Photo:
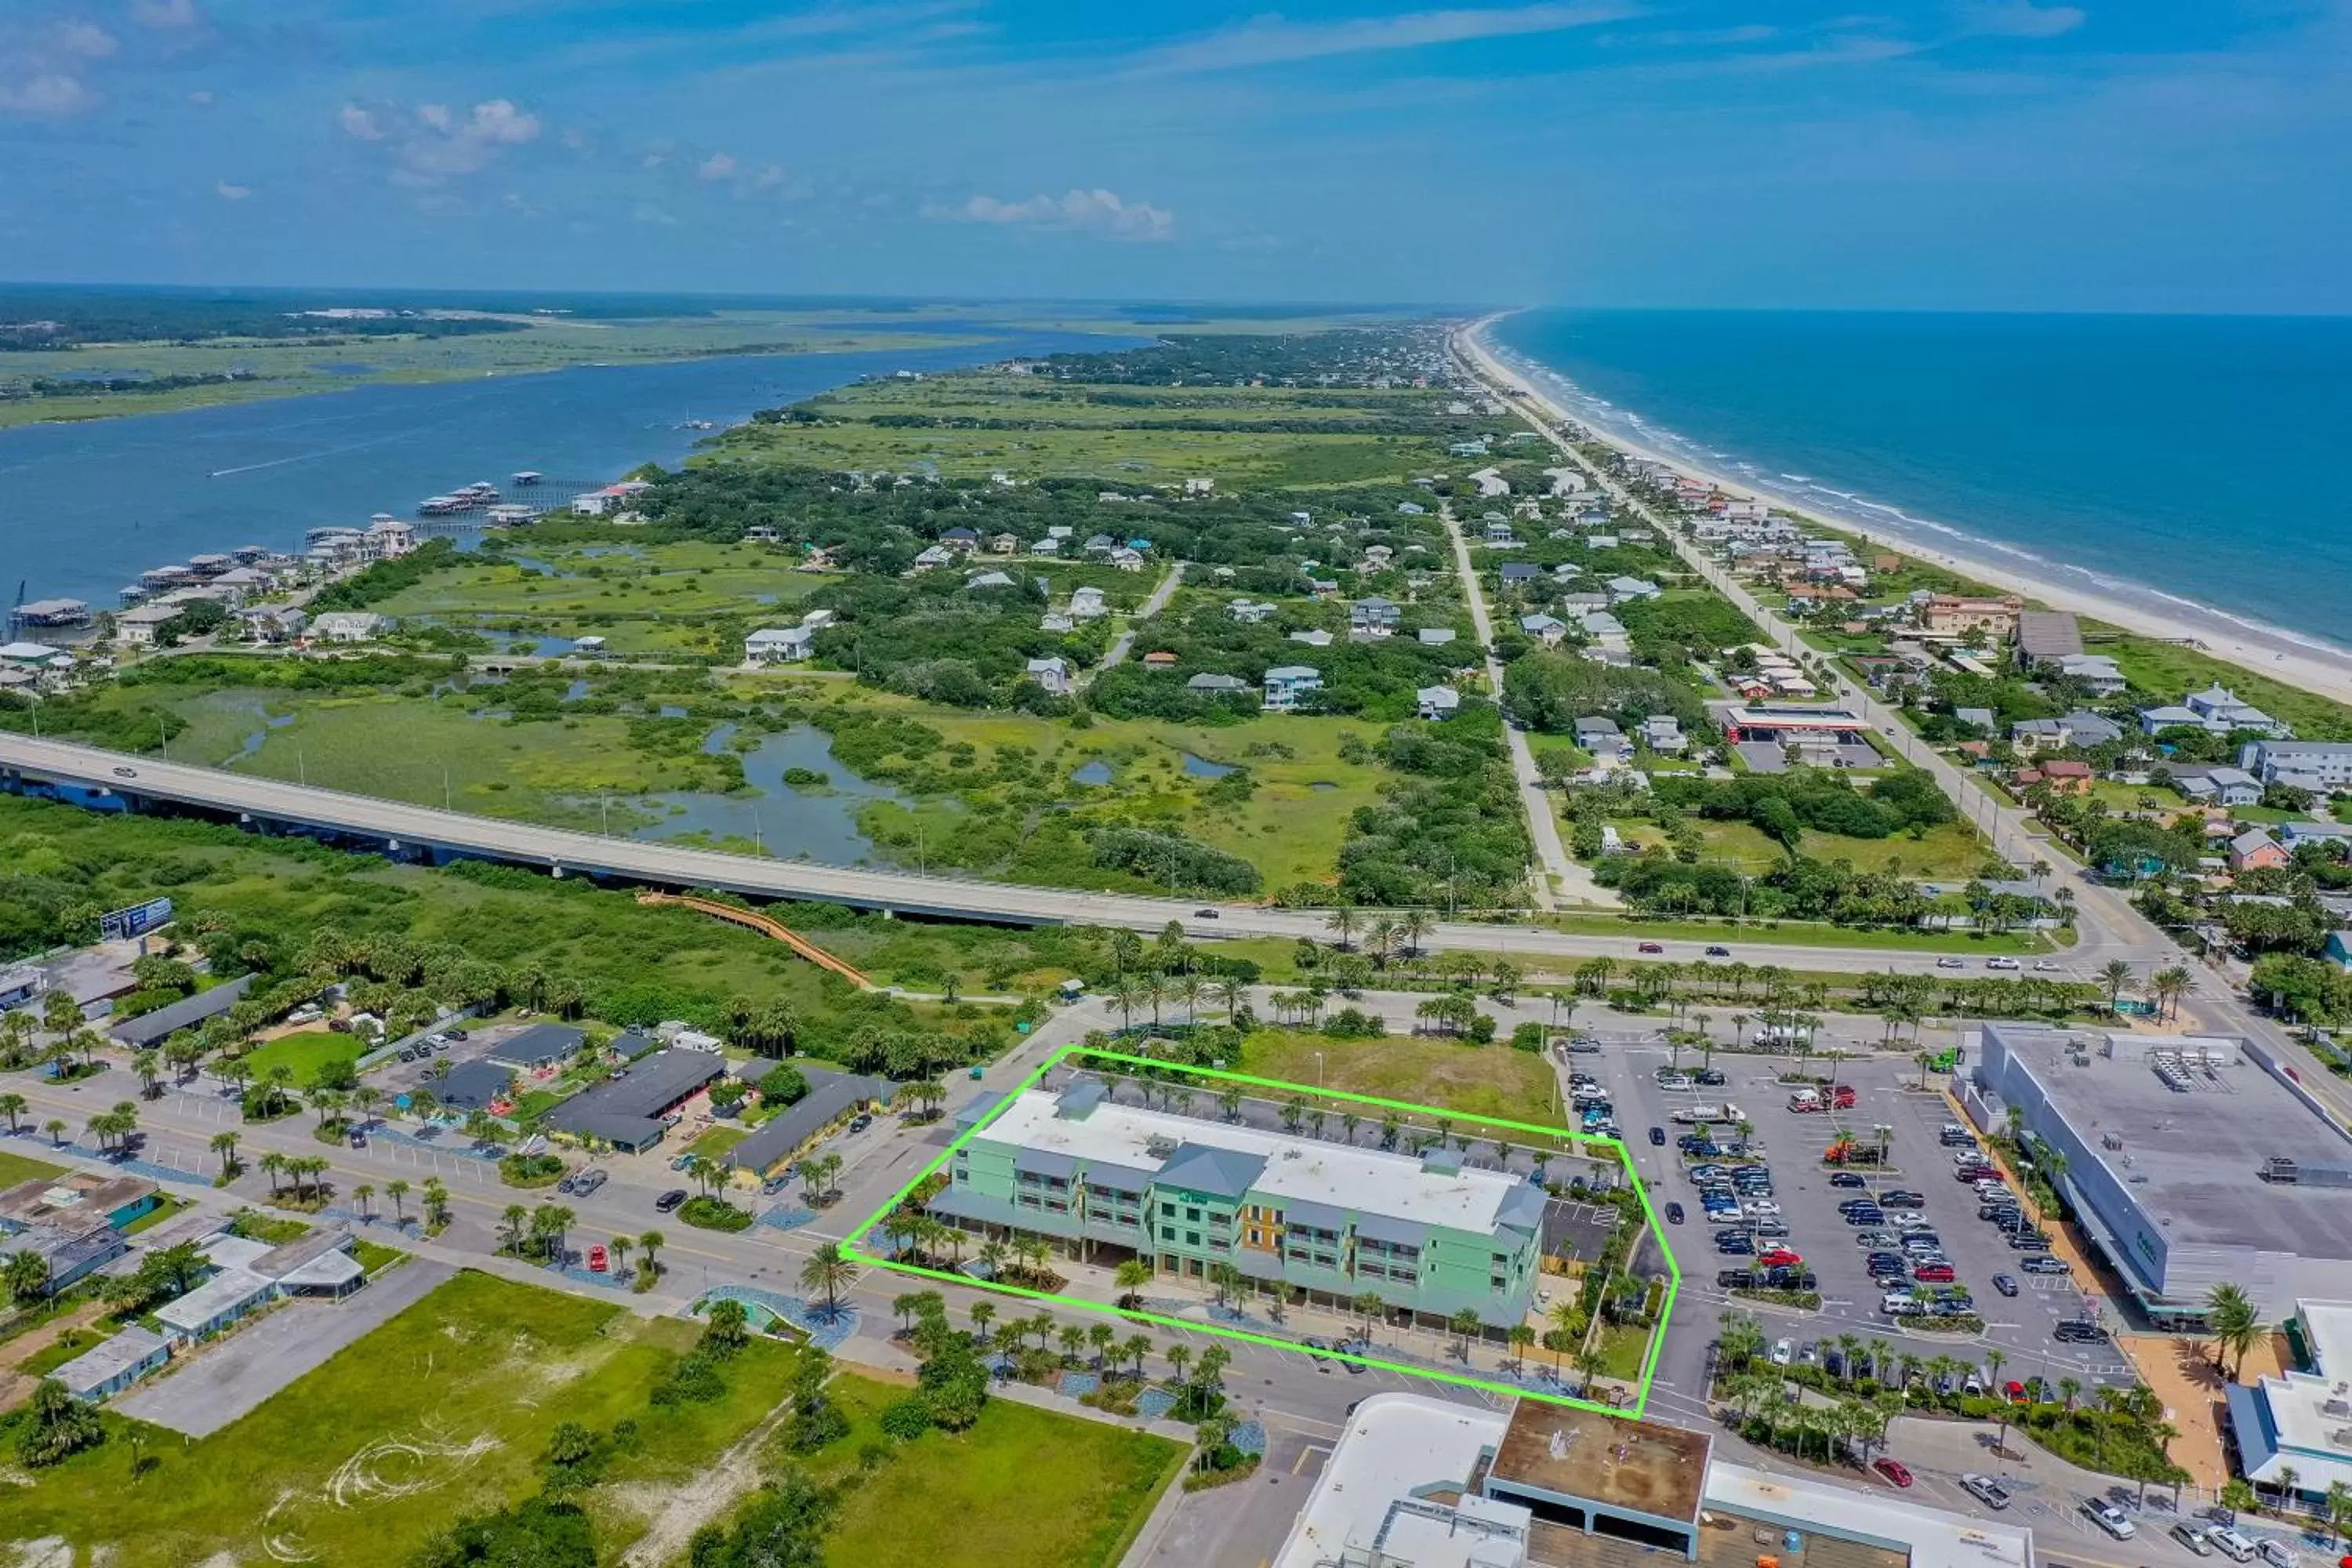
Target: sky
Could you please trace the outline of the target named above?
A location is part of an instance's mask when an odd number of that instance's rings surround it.
[[[1307,0],[1276,10],[1204,0],[891,0],[811,7],[742,0],[0,0],[0,277],[10,280],[805,293],[938,297],[1678,307],[2347,313],[2352,293],[2352,0],[1558,0],[1419,9]]]

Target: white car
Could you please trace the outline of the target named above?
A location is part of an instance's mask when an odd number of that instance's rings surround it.
[[[2265,1537],[2259,1542],[2256,1548],[2258,1555],[2273,1568],[2298,1568],[2299,1560],[2296,1553],[2276,1538]]]
[[[1777,1203],[1769,1199],[1754,1199],[1747,1202],[1744,1206],[1747,1214],[1752,1216],[1765,1216],[1779,1217],[1782,1212]]]
[[[1993,1479],[1980,1474],[1968,1473],[1960,1479],[1963,1489],[1987,1506],[1997,1510],[2004,1510],[2011,1506],[2012,1497]]]
[[[2120,1541],[2134,1539],[2137,1531],[2135,1523],[2111,1503],[2098,1498],[2085,1498],[2081,1504],[2082,1511],[2112,1538]]]
[[[1794,1344],[1791,1339],[1782,1338],[1774,1344],[1769,1353],[1769,1361],[1774,1366],[1785,1367],[1790,1364],[1794,1356]]]
[[[2251,1561],[2257,1552],[2254,1542],[2231,1527],[2221,1526],[2208,1530],[2208,1539],[2216,1549],[2235,1562],[2243,1563]]]
[[[1918,1303],[1909,1293],[1902,1291],[1887,1292],[1882,1299],[1881,1311],[1889,1316],[1900,1317],[1917,1314],[1920,1310]]]

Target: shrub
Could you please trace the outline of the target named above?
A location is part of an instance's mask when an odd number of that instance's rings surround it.
[[[933,1423],[929,1405],[922,1396],[915,1395],[898,1401],[884,1410],[878,1419],[878,1424],[883,1431],[892,1436],[910,1441],[930,1428]]]
[[[560,1180],[565,1173],[565,1162],[555,1154],[543,1153],[533,1155],[512,1154],[500,1159],[499,1166],[501,1180],[506,1185],[527,1188],[549,1185]]]
[[[754,1215],[722,1199],[698,1195],[688,1200],[678,1211],[679,1217],[686,1223],[703,1228],[732,1232],[746,1229],[754,1222]]]

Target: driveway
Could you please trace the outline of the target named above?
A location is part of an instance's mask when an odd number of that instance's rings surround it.
[[[187,1365],[114,1403],[118,1411],[199,1438],[229,1425],[426,1295],[457,1271],[451,1266],[418,1257],[381,1275],[341,1302],[291,1300],[220,1342],[186,1353]]]

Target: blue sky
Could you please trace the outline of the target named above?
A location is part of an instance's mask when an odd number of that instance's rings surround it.
[[[2352,0],[1559,0],[1446,8],[909,0],[808,8],[728,0],[5,0],[0,6],[0,275],[19,279],[1667,306],[2352,311]]]

